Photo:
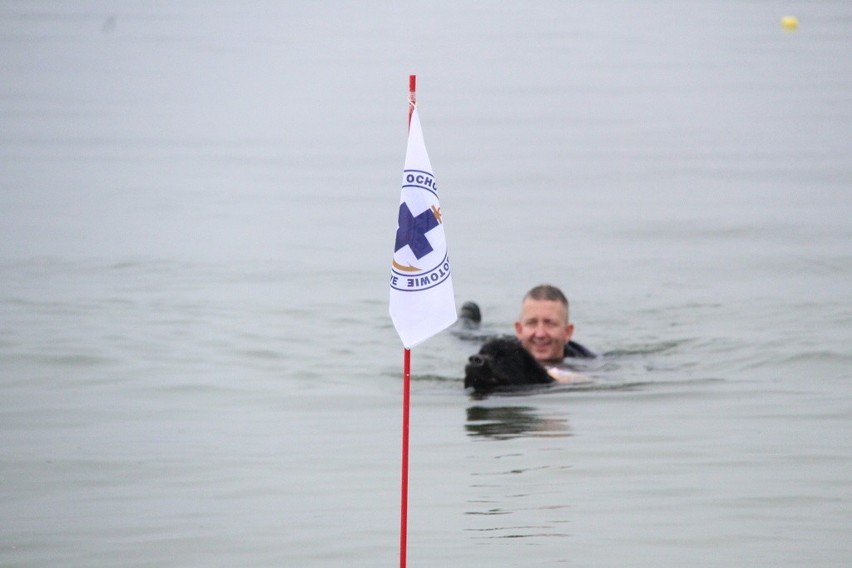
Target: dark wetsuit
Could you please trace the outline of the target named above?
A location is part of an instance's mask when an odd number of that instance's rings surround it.
[[[569,358],[595,358],[596,354],[575,341],[570,340],[565,344],[564,357]]]

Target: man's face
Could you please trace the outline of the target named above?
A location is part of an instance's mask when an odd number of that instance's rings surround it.
[[[523,301],[520,319],[515,324],[516,336],[524,347],[540,362],[549,362],[562,361],[565,343],[571,338],[574,326],[568,323],[567,311],[564,305],[557,301],[528,299]]]

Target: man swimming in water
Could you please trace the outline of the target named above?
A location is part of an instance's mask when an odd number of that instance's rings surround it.
[[[493,336],[487,340],[478,353],[469,358],[465,371],[465,387],[473,387],[476,392],[486,392],[497,388],[553,382],[565,383],[588,382],[587,378],[562,365],[565,358],[594,358],[593,353],[571,339],[574,329],[569,319],[568,300],[559,288],[551,285],[539,285],[530,290],[523,298],[519,319],[514,324],[515,338]],[[466,302],[460,311],[460,328],[470,331],[477,330],[481,321],[481,314],[477,305],[472,302]]]
[[[540,363],[548,365],[560,364],[566,357],[575,358],[595,358],[594,353],[572,340],[574,325],[570,322],[568,299],[558,287],[543,283],[531,289],[523,297],[519,319],[514,323],[515,337]],[[486,339],[490,336],[474,333],[479,329],[481,321],[481,311],[475,302],[466,302],[461,308],[459,315],[459,335],[473,339]]]

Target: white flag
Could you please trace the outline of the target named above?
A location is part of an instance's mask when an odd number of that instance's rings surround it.
[[[457,318],[453,286],[437,187],[425,146],[416,107],[411,116],[390,282],[390,316],[405,348],[410,349],[450,326]]]

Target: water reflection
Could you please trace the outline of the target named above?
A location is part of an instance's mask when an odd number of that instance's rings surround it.
[[[567,419],[541,416],[535,407],[523,406],[506,406],[496,407],[472,406],[467,409],[467,421],[465,428],[468,435],[477,438],[481,437],[499,440],[511,439],[521,437],[564,437],[571,436],[570,428]]]

